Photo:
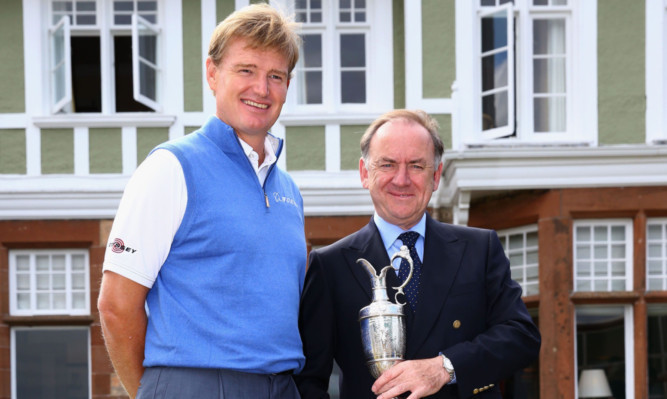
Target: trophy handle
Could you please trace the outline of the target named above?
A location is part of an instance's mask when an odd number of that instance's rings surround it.
[[[409,282],[413,274],[413,261],[410,255],[408,247],[404,245],[402,245],[399,251],[394,254],[391,258],[391,263],[393,266],[393,261],[398,257],[405,259],[409,263],[410,269],[409,273],[407,277],[403,283],[398,287],[391,287],[397,290],[395,297],[395,303],[404,305],[406,303],[401,303],[398,299],[398,295],[401,294],[405,295],[403,289]]]

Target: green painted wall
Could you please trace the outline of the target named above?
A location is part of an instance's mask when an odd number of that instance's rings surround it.
[[[137,165],[139,165],[146,157],[151,150],[156,146],[168,140],[169,136],[169,132],[168,128],[137,128]]]
[[[451,98],[451,86],[455,79],[455,0],[422,0],[422,38],[423,85],[422,89],[424,98]]]
[[[201,50],[202,46],[201,21],[201,0],[182,0],[183,52],[184,111],[189,112],[203,111],[202,91],[203,87],[202,78],[202,57]]]
[[[235,0],[216,0],[216,16],[218,23],[225,19],[228,15],[235,11]]]
[[[287,127],[286,131],[287,169],[291,171],[300,170],[325,170],[325,130],[324,126],[294,126],[292,127]]]
[[[201,127],[197,126],[184,126],[184,134],[186,135],[191,133],[199,129]]]
[[[24,61],[23,45],[22,6],[22,0],[2,0],[0,15],[0,39],[2,43],[0,54],[0,113],[25,113]]]
[[[24,129],[0,129],[0,174],[26,174],[26,134]]]
[[[645,142],[645,113],[646,109],[645,90],[645,0],[630,1],[622,0],[606,0],[597,2],[598,15],[598,111],[599,145],[641,143]]]
[[[74,174],[74,133],[72,128],[63,128],[61,129],[41,129],[41,168],[42,174]]]
[[[404,14],[404,0],[394,0],[392,13],[393,17],[393,53],[394,58],[393,62],[394,76],[394,109],[400,109],[405,108],[406,103],[405,96],[405,37]]]
[[[451,118],[451,114],[430,114],[438,123],[440,127],[439,130],[439,134],[442,140],[445,149],[452,149],[452,139]]]
[[[122,173],[122,136],[120,128],[91,128],[89,131],[89,169],[91,174],[100,173]]]
[[[340,168],[342,170],[358,170],[359,166],[359,159],[361,155],[360,142],[362,136],[368,126],[366,125],[349,125],[347,126],[341,126],[340,131],[340,154],[341,159]]]

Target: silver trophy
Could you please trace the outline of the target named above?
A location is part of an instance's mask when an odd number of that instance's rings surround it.
[[[372,375],[377,378],[386,370],[399,361],[403,360],[406,344],[406,335],[403,309],[404,303],[398,302],[398,294],[403,294],[403,289],[411,279],[413,272],[413,262],[406,246],[402,246],[400,250],[391,257],[390,265],[383,268],[377,276],[374,267],[366,260],[361,258],[356,261],[364,266],[371,278],[373,291],[373,298],[371,304],[361,309],[359,313],[359,320],[361,328],[361,338],[367,364]],[[410,266],[409,274],[401,286],[392,288],[397,290],[395,297],[395,304],[390,301],[386,289],[386,275],[388,271],[394,272],[393,261],[398,257],[407,260]]]

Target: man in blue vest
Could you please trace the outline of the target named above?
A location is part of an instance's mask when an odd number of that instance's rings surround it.
[[[119,379],[132,398],[299,398],[291,374],[303,368],[304,360],[298,328],[298,306],[305,273],[306,253],[302,196],[292,179],[275,165],[284,143],[267,132],[277,119],[285,101],[291,73],[298,59],[299,38],[293,22],[265,4],[249,6],[234,13],[218,25],[212,37],[206,64],[206,78],[216,98],[216,115],[196,132],[158,146],[139,167],[127,185],[109,237],[98,304],[106,346]]]

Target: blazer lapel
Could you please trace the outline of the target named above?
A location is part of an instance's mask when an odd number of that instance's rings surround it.
[[[406,354],[406,359],[411,359],[429,335],[433,326],[443,311],[442,309],[447,298],[462,262],[463,254],[466,245],[465,241],[460,241],[457,236],[448,232],[445,225],[435,221],[427,214],[425,241],[419,300],[414,317],[413,324],[408,327],[408,336]]]
[[[369,305],[372,299],[372,281],[365,268],[356,261],[360,258],[365,258],[375,269],[376,275],[383,268],[389,264],[389,259],[377,228],[371,218],[370,223],[360,230],[354,242],[347,248],[342,249],[347,264],[358,283],[366,294],[368,299]],[[391,280],[387,279],[388,286]]]

